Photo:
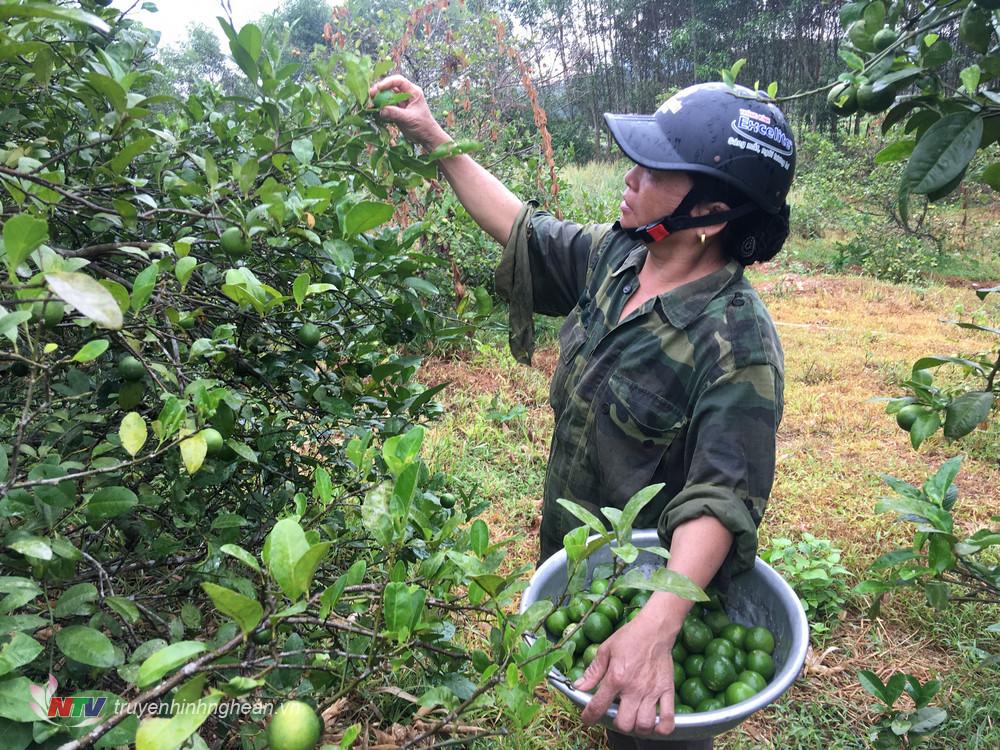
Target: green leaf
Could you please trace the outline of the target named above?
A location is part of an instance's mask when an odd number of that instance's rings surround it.
[[[3,224],[3,238],[6,251],[6,259],[11,279],[16,279],[15,270],[28,256],[32,252],[48,239],[48,226],[47,221],[24,214],[17,214]]]
[[[292,600],[298,599],[304,591],[295,578],[296,563],[309,551],[310,547],[303,530],[296,519],[282,519],[275,524],[268,536],[268,554],[266,559],[269,571],[284,593]]]
[[[486,554],[489,544],[489,531],[487,525],[480,519],[476,519],[470,528],[470,547],[477,556],[482,557]]]
[[[923,490],[928,498],[938,505],[943,506],[954,481],[960,469],[962,456],[956,456],[944,462],[936,472],[924,482]]]
[[[916,144],[916,139],[905,139],[893,143],[887,146],[878,152],[874,158],[875,164],[881,164],[900,161],[909,157],[912,153]]]
[[[55,272],[44,275],[47,285],[54,294],[77,309],[81,314],[92,320],[100,327],[116,331],[122,327],[123,319],[120,307],[112,294],[96,280],[85,274],[77,272]]]
[[[687,577],[675,571],[664,568],[657,568],[647,577],[640,569],[634,568],[626,572],[619,580],[621,586],[653,591],[664,591],[692,601],[708,601],[708,597],[703,590]]]
[[[391,582],[385,586],[383,597],[383,613],[386,629],[389,633],[395,635],[400,643],[408,639],[419,623],[423,610],[426,593],[421,587],[415,585],[411,586],[401,582]]]
[[[77,362],[84,363],[89,362],[99,357],[109,348],[110,344],[108,340],[104,339],[97,339],[89,342],[82,347],[74,355],[72,359]]]
[[[424,428],[417,426],[400,435],[393,436],[384,442],[383,449],[383,457],[392,475],[397,478],[408,464],[412,463],[419,453],[424,436]]]
[[[936,411],[932,411],[923,413],[917,417],[910,431],[910,437],[912,448],[917,449],[928,438],[934,434],[941,425],[940,418]]]
[[[643,488],[633,495],[629,500],[623,510],[616,528],[619,532],[619,538],[624,539],[626,530],[630,529],[636,518],[641,511],[664,487],[664,483],[658,483]]]
[[[33,536],[29,536],[17,540],[8,544],[8,547],[23,555],[30,556],[42,560],[51,560],[53,556],[52,549],[45,538]]]
[[[995,397],[992,392],[968,392],[952,400],[947,407],[944,425],[944,435],[950,440],[955,440],[970,433],[989,416]]]
[[[47,18],[74,23],[88,25],[99,31],[106,33],[110,33],[110,28],[102,19],[97,16],[78,9],[37,3],[25,3],[18,5],[6,4],[0,5],[0,20],[8,20],[14,18],[32,19],[37,18]]]
[[[207,445],[203,436],[199,432],[181,441],[179,446],[184,465],[189,475],[194,475],[202,466],[207,453]]]
[[[110,168],[116,173],[120,173],[126,170],[128,166],[135,158],[149,150],[153,146],[157,144],[157,139],[147,136],[135,139],[126,145],[109,163]],[[121,111],[124,109],[125,101],[123,97],[121,108],[115,107]]]
[[[305,299],[310,282],[310,275],[307,273],[302,273],[297,276],[293,283],[293,296],[298,306],[300,309]]]
[[[54,613],[57,618],[63,618],[81,616],[85,617],[94,614],[94,604],[97,600],[99,595],[97,588],[92,583],[81,583],[70,587],[59,597],[54,608]]]
[[[263,617],[263,608],[257,601],[230,589],[208,582],[202,582],[201,587],[211,599],[216,608],[225,615],[233,619],[245,634],[254,630],[260,623]]]
[[[18,334],[17,327],[27,321],[32,317],[30,311],[15,311],[10,313],[0,316],[0,335],[6,336],[13,343],[17,341]]]
[[[159,271],[159,266],[154,263],[146,268],[137,275],[133,283],[132,300],[132,309],[137,312],[147,303],[156,286],[156,282]]]
[[[0,648],[0,677],[31,663],[40,654],[44,651],[44,647],[31,637],[21,632],[14,632],[11,636],[9,641]]]
[[[960,73],[960,78],[968,94],[973,97],[976,95],[982,74],[982,71],[979,65],[972,65],[963,69]]]
[[[263,39],[261,30],[254,24],[250,23],[242,27],[238,32],[237,39],[240,45],[255,62],[260,57],[262,49],[262,43]]]
[[[220,547],[221,552],[235,558],[258,573],[262,572],[256,560],[249,552],[235,544],[225,544]]]
[[[205,644],[197,641],[181,641],[160,649],[143,661],[137,676],[137,685],[141,690],[157,682],[168,673],[188,662],[195,656],[208,648]]]
[[[312,141],[307,138],[301,138],[293,141],[291,147],[292,153],[302,165],[307,165],[311,163],[314,155],[314,151]]]
[[[928,565],[939,575],[945,571],[954,568],[956,562],[956,558],[952,550],[952,542],[948,535],[940,534],[932,534],[930,540],[928,550]]]
[[[1000,192],[1000,162],[991,165],[984,170],[981,176],[981,181],[990,186],[995,191]]]
[[[864,689],[877,698],[884,704],[891,707],[892,701],[886,701],[885,686],[879,678],[872,672],[868,670],[860,670],[858,673],[858,679]]]
[[[920,707],[915,713],[912,718],[912,723],[910,727],[910,732],[917,734],[925,734],[934,730],[946,721],[948,717],[948,713],[945,709],[938,707]]]
[[[31,681],[25,677],[14,677],[0,681],[0,718],[7,719],[14,722],[30,724],[39,718],[32,709],[31,691],[32,685]],[[6,6],[0,6],[1,11]],[[8,739],[5,734],[4,739]]]
[[[313,545],[295,562],[293,573],[293,578],[296,589],[307,595],[318,566],[329,551],[332,546],[332,542],[322,542]]]
[[[212,714],[224,695],[220,692],[214,691],[209,695],[191,702],[191,708],[185,707],[169,719],[156,718],[143,720],[140,724],[135,737],[136,750],[176,750],[182,746]],[[191,745],[195,747],[203,747],[204,743]]]
[[[929,604],[936,609],[941,610],[947,607],[950,596],[949,585],[941,581],[928,581],[924,586],[924,593]]]
[[[983,128],[982,117],[977,113],[964,111],[944,116],[930,126],[917,143],[905,170],[904,181],[911,193],[926,194],[938,190],[956,178],[968,165],[978,148]]]
[[[91,627],[80,625],[75,625],[62,628],[55,635],[56,644],[61,652],[66,656],[80,663],[99,668],[109,668],[121,662],[112,642],[101,632]]]
[[[104,603],[126,621],[131,624],[136,624],[140,618],[140,611],[133,601],[124,597],[116,596],[110,596],[104,598]]]
[[[417,277],[409,277],[403,280],[403,285],[413,289],[419,293],[429,297],[439,296],[440,292],[436,286],[427,280]]]
[[[197,258],[189,255],[179,259],[175,265],[175,274],[181,286],[183,292],[190,278],[198,264]]]
[[[131,412],[123,418],[119,430],[119,436],[123,447],[129,455],[134,456],[141,450],[147,439],[148,435],[147,427],[144,419],[138,412]]]
[[[845,48],[841,47],[838,51],[838,54],[845,63],[852,69],[856,71],[860,71],[864,69],[864,62],[862,58],[855,53]]]
[[[343,231],[345,236],[353,236],[370,230],[388,221],[393,216],[394,208],[391,204],[372,201],[361,201],[350,208],[347,212],[345,218],[345,223]]]
[[[135,493],[127,487],[115,486],[101,488],[93,494],[84,509],[88,522],[95,527],[102,521],[127,513],[138,504],[138,499]]]

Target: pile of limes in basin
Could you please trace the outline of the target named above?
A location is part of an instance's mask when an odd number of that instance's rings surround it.
[[[694,605],[686,618],[672,651],[674,667],[675,714],[701,713],[734,705],[750,699],[762,690],[774,676],[774,636],[766,627],[734,623],[725,612],[718,592],[708,589],[709,602]],[[565,636],[574,644],[574,662],[565,675],[571,682],[577,680],[593,660],[601,643],[615,631],[636,616],[649,599],[652,592],[617,586],[609,595],[610,583],[606,578],[594,578],[588,593],[578,592],[571,595],[567,604],[554,610],[545,621],[545,628],[554,640],[559,641]]]

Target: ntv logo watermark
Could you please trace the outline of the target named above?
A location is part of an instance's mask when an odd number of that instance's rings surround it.
[[[100,722],[100,715],[107,705],[107,696],[66,696],[62,697],[55,695],[58,685],[56,678],[51,673],[45,686],[30,685],[31,709],[35,716],[46,723],[55,723],[55,718],[67,718],[76,719],[74,726],[83,727]]]

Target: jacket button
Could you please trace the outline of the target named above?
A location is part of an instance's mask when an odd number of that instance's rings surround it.
[[[602,414],[609,414],[610,410],[610,405],[606,403],[605,403],[601,405],[601,410]]]
[[[632,292],[632,288],[631,284],[626,284],[623,288],[623,290],[622,290],[624,294],[628,294]]]
[[[734,297],[731,303],[734,306],[741,306],[745,304],[744,298],[738,293]]]

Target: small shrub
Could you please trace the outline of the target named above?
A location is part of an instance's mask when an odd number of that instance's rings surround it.
[[[841,563],[841,551],[830,540],[818,538],[806,531],[798,542],[785,538],[772,539],[770,548],[761,552],[761,558],[774,567],[796,591],[808,616],[813,635],[820,635],[829,631],[829,627],[822,621],[841,611],[846,603],[848,589],[845,578],[851,574]]]

